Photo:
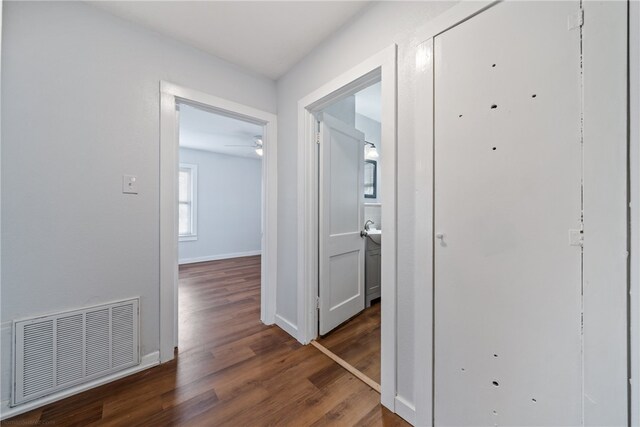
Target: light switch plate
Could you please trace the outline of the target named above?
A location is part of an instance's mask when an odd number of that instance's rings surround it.
[[[122,192],[125,194],[138,194],[138,187],[137,176],[133,175],[125,175],[127,174],[123,175],[123,184]]]

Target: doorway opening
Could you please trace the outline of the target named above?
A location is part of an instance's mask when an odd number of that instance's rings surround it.
[[[179,272],[178,289],[178,346],[181,354],[206,345],[208,336],[203,332],[212,328],[223,329],[235,325],[237,335],[254,327],[259,316],[262,242],[262,170],[264,125],[254,123],[220,114],[188,103],[181,102],[177,104],[179,120],[178,227],[179,244],[178,253]]]
[[[259,314],[260,322],[269,325],[274,323],[277,257],[277,193],[276,116],[270,113],[170,83],[161,82],[160,225],[160,359],[162,363],[173,359],[179,342],[179,275],[186,287],[180,309],[185,313],[208,303],[203,296],[220,293],[221,281],[231,280],[238,289],[238,295],[247,296],[249,291],[254,305],[246,310]],[[198,337],[193,335],[191,344],[198,345]],[[232,293],[228,283],[223,288]],[[186,344],[191,337],[185,336]]]
[[[392,45],[298,101],[299,126],[298,177],[298,284],[298,340],[304,343],[311,343],[381,394],[381,404],[411,420],[411,410],[397,397],[396,386],[396,99],[396,46]],[[371,242],[370,249],[378,245],[369,263],[379,261],[379,295],[369,292],[373,321],[364,322],[379,346],[379,350],[361,342],[360,348],[370,350],[368,376],[356,369],[360,363],[340,349],[354,348],[351,338],[365,336],[353,324],[366,319],[365,258],[367,241]],[[370,118],[371,112],[356,114],[356,101],[368,93],[372,99],[377,94],[379,100],[369,104],[379,111],[378,140],[370,136],[371,130],[358,130],[355,119]],[[375,310],[380,310],[379,327],[375,326]],[[383,223],[385,236],[382,248],[381,230]],[[371,220],[368,224],[365,218],[365,207]],[[379,218],[370,211],[378,211]],[[375,338],[376,328],[380,338]]]
[[[383,160],[380,155],[381,145],[381,83],[379,80],[355,93],[334,102],[315,115],[319,132],[318,180],[319,184],[318,205],[319,278],[318,283],[318,337],[313,344],[346,367],[376,390],[380,392],[381,314],[381,269],[382,231],[381,212],[383,196],[380,189],[381,179],[379,175]]]

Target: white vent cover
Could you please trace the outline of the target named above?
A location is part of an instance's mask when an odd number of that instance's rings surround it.
[[[139,364],[139,347],[138,342],[139,320],[139,299],[132,299],[111,304],[98,306],[47,316],[13,322],[13,380],[12,406],[20,404],[112,373]]]

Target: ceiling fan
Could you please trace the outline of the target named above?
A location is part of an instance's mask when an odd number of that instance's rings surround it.
[[[254,143],[253,145],[225,145],[225,147],[242,147],[254,149],[256,153],[259,157],[263,155],[263,142],[262,137],[261,135],[257,135],[253,137]]]

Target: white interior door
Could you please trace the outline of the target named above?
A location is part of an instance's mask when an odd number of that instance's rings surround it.
[[[580,425],[582,408],[581,312],[581,141],[581,31],[577,23],[580,10],[579,2],[506,2],[496,5],[434,38],[435,103],[434,240],[435,325],[434,341],[434,416],[436,425],[474,426],[527,425]]]
[[[360,234],[363,228],[364,174],[364,134],[353,127],[325,113],[319,118],[321,125],[319,199],[319,331],[322,336],[364,309],[365,300],[364,279],[364,239]]]

